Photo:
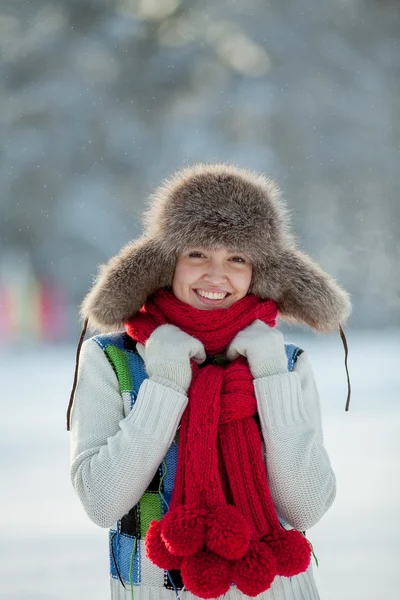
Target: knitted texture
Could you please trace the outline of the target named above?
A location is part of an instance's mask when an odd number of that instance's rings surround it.
[[[131,565],[135,600],[176,600],[174,589],[178,588],[181,600],[193,600],[194,596],[183,588],[179,571],[166,572],[155,565],[146,556],[144,539],[137,538],[138,532],[146,533],[141,525],[142,501],[159,491],[159,500],[165,514],[171,500],[176,474],[178,446],[165,432],[170,430],[173,437],[188,399],[149,380],[142,359],[133,351],[125,333],[94,337],[84,342],[80,368],[79,382],[71,420],[71,473],[73,486],[90,518],[103,527],[120,519],[110,531],[110,569],[111,596],[113,600],[132,600],[130,580]],[[323,442],[319,397],[308,354],[289,344],[285,344],[288,360],[288,372],[255,381],[254,385],[264,440],[267,445],[265,455],[269,485],[279,518],[285,527],[305,531],[315,526],[329,509],[335,497],[335,478]],[[308,570],[292,578],[276,577],[270,588],[260,596],[260,600],[319,600],[310,562]],[[162,430],[154,416],[146,425],[146,434],[135,416],[137,406],[143,403],[159,406]],[[123,349],[126,356],[124,363],[115,364],[108,349],[113,346]],[[225,596],[225,600],[240,600],[244,595],[233,585]],[[184,402],[181,412],[177,414],[172,409],[180,401]],[[124,382],[131,380],[133,387],[127,392]],[[134,507],[123,517],[127,503]],[[126,590],[119,580],[118,571],[122,576]],[[112,493],[108,493],[108,481],[112,484]],[[137,551],[132,561],[132,553],[135,546]],[[167,474],[160,482],[165,469]],[[102,480],[98,486],[99,472]],[[122,462],[125,468],[119,471]]]
[[[215,309],[204,311],[193,307],[177,299],[171,292],[160,290],[150,298],[135,317],[125,323],[126,332],[139,343],[144,344],[156,328],[167,323],[175,325],[190,335],[202,342],[208,354],[212,355],[223,352],[239,331],[251,324],[254,320],[259,319],[273,327],[276,323],[278,314],[277,305],[273,300],[261,300],[253,295],[248,295],[236,302],[228,309]]]
[[[268,487],[266,471],[263,461],[261,437],[254,417],[257,411],[252,375],[245,359],[239,356],[226,367],[209,365],[202,368],[192,363],[193,376],[189,392],[189,403],[182,419],[176,482],[169,512],[161,521],[152,521],[146,540],[146,552],[152,562],[163,569],[180,568],[183,582],[188,590],[201,598],[214,598],[227,592],[233,583],[246,595],[255,596],[268,589],[276,576],[293,576],[305,571],[310,564],[311,548],[305,537],[295,530],[287,531],[281,528]],[[159,325],[171,323],[201,341],[209,354],[221,353],[239,332],[257,319],[273,327],[277,317],[277,305],[272,300],[262,301],[254,296],[247,296],[227,309],[201,311],[179,301],[169,292],[159,291],[126,326],[128,334],[143,345]]]
[[[250,370],[254,379],[262,378],[281,373],[287,372],[287,360],[282,332],[273,329],[258,319],[249,326],[239,332],[229,347],[227,352],[227,356],[231,361],[241,355],[245,356],[248,362]]]
[[[145,346],[138,343],[136,348],[146,365],[146,370],[150,379],[186,395],[192,379],[191,359],[198,363],[202,363],[206,358],[204,347],[199,340],[189,335],[173,325],[165,324],[156,328],[148,339]]]

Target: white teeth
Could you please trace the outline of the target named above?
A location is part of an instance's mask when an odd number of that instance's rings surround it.
[[[201,296],[209,299],[216,300],[220,300],[226,297],[227,293],[218,293],[208,292],[197,290],[197,293]]]

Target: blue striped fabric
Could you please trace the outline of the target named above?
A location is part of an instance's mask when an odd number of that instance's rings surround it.
[[[126,352],[130,371],[133,384],[132,394],[133,394],[132,408],[137,397],[138,392],[142,383],[147,377],[147,372],[146,374],[144,363],[142,359],[139,354],[130,351]]]

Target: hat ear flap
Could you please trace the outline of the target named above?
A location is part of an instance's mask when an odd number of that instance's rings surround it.
[[[124,328],[124,322],[138,312],[149,296],[159,289],[172,285],[176,259],[174,255],[166,252],[157,241],[143,238],[125,246],[118,255],[114,257],[105,265],[100,266],[98,275],[92,288],[83,301],[80,312],[83,319],[88,318],[90,327],[103,332],[120,330]]]
[[[334,278],[323,271],[310,257],[298,250],[286,249],[281,252],[278,260],[272,264],[267,264],[260,269],[256,269],[255,280],[251,288],[251,292],[262,297],[270,297],[278,303],[280,316],[287,321],[305,323],[315,330],[322,332],[329,332],[339,329],[339,324],[344,325],[351,311],[351,304],[349,295],[338,285]]]

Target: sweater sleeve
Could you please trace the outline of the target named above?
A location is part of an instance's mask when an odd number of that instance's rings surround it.
[[[319,397],[308,355],[304,351],[297,359],[294,371],[253,380],[254,384],[266,452],[265,459],[269,486],[274,504],[279,516],[297,530],[306,531],[317,523],[333,503],[336,492],[336,481],[327,452],[324,448]]]
[[[70,455],[71,463],[70,474],[73,486],[91,520],[101,527],[110,527],[138,502],[147,488],[172,442],[187,402],[187,396],[147,379],[141,385],[134,406],[128,415],[124,417],[123,402],[116,375],[104,352],[93,339],[89,339],[82,345],[76,392],[71,417],[70,436]]]

